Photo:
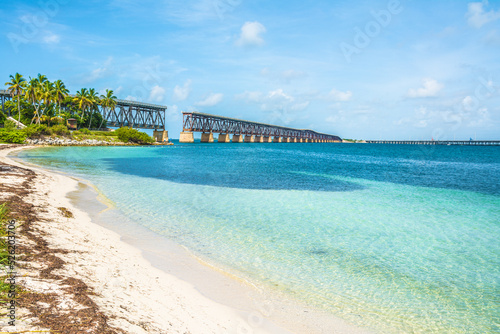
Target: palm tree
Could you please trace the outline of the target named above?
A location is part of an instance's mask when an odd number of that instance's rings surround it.
[[[108,110],[115,110],[117,97],[113,95],[113,90],[106,89],[106,95],[101,95],[100,99],[101,103],[101,105],[104,109],[104,112],[99,129],[101,128],[104,118],[106,118],[106,113],[107,115]]]
[[[57,101],[58,107],[58,116],[60,116],[60,106],[62,101],[68,96],[69,92],[69,91],[65,86],[65,84],[60,80],[58,80],[54,82],[54,88],[55,100]]]
[[[46,76],[39,73],[37,77],[37,79],[40,85],[43,85],[47,80],[48,82],[48,80]]]
[[[32,124],[35,117],[39,122],[38,112],[39,106],[40,90],[39,81],[35,78],[31,78],[31,76],[28,84],[25,89],[24,94],[26,96],[27,100],[33,104],[35,110],[35,114],[31,121],[31,125]]]
[[[18,110],[19,115],[18,117],[18,121],[17,128],[21,127],[20,126],[20,99],[23,92],[23,90],[26,84],[26,80],[18,73],[17,72],[14,76],[10,74],[11,81],[4,84],[7,85],[12,97],[17,96]]]
[[[37,93],[37,103],[36,112],[37,120],[37,124],[40,124],[40,115],[39,110],[41,106],[42,102],[44,98],[43,86],[48,80],[46,76],[39,73],[36,79],[37,83],[36,87]]]
[[[92,117],[94,113],[98,111],[98,108],[100,101],[98,94],[95,90],[94,88],[90,88],[87,95],[89,100],[90,118],[88,127],[91,128]]]
[[[48,111],[55,99],[55,95],[54,84],[47,80],[43,82],[42,87],[41,95],[44,101],[45,106],[44,109],[44,114]],[[49,117],[48,125],[50,126],[50,119]]]
[[[82,114],[82,118],[85,116],[85,112],[87,108],[88,108],[90,104],[90,100],[88,98],[88,92],[86,88],[83,88],[76,92],[75,98],[74,96],[73,101],[75,103],[76,103]]]

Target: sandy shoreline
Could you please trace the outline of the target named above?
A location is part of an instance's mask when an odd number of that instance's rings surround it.
[[[39,232],[53,249],[63,250],[56,255],[65,263],[55,271],[57,279],[40,279],[31,268],[21,270],[24,276],[20,281],[22,285],[39,292],[60,291],[61,306],[57,313],[81,307],[76,299],[64,294],[64,279],[75,278],[85,283],[91,291],[90,298],[104,318],[109,330],[95,329],[92,333],[263,333],[360,333],[364,331],[326,315],[309,317],[306,310],[296,305],[285,305],[238,281],[213,269],[200,264],[193,258],[189,259],[177,245],[162,244],[152,233],[131,224],[126,233],[96,224],[84,205],[74,205],[82,201],[82,184],[76,179],[40,168],[27,166],[7,157],[8,153],[22,148],[17,148],[0,150],[0,162],[34,171],[35,176],[31,192],[25,199],[39,209],[37,213],[42,219],[36,223]],[[0,330],[11,332],[42,329],[32,324],[37,320],[22,319],[22,314],[30,312],[22,310],[15,329],[0,322]],[[61,213],[60,207],[67,208],[74,218],[66,218]],[[92,193],[86,188],[86,195],[92,202]]]

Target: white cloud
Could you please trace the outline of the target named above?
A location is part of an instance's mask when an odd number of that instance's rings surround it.
[[[285,105],[288,105],[295,101],[295,98],[287,94],[281,89],[277,89],[273,91],[269,91],[266,95],[260,92],[245,92],[234,96],[238,99],[242,99],[249,102],[260,103],[262,110],[272,110],[278,108],[283,109]]]
[[[172,105],[167,108],[166,116],[168,121],[173,123],[174,121],[178,121],[182,119],[182,115],[179,111],[179,109],[177,105]]]
[[[408,92],[408,97],[414,98],[425,97],[431,97],[436,96],[439,91],[443,88],[443,85],[439,83],[436,80],[428,78],[423,80],[423,86],[422,88],[414,89],[409,89]]]
[[[419,120],[414,123],[414,125],[415,127],[420,128],[424,128],[428,126],[428,121],[426,120]]]
[[[243,93],[235,95],[235,98],[245,100],[249,102],[261,102],[263,95],[261,92],[250,92],[246,91]]]
[[[92,70],[90,74],[86,79],[87,82],[92,82],[104,76],[105,71],[106,73],[106,68],[99,68]]]
[[[325,122],[331,123],[335,123],[339,120],[339,116],[337,115],[333,116],[328,116],[325,120]]]
[[[178,101],[183,101],[188,98],[189,95],[191,91],[191,80],[187,80],[182,87],[177,85],[175,86],[174,91],[174,99]]]
[[[260,35],[266,32],[266,28],[259,22],[255,21],[256,22],[246,22],[242,27],[240,36],[236,43],[237,46],[259,46],[264,44],[264,40]]]
[[[328,95],[329,98],[339,102],[342,101],[349,101],[352,96],[352,92],[350,91],[343,92],[335,89],[332,89]]]
[[[278,89],[269,92],[262,100],[261,109],[265,111],[271,111],[291,109],[293,103],[295,99],[291,96],[284,93],[282,89]]]
[[[113,57],[109,56],[107,59],[104,63],[100,64],[100,66],[91,71],[89,75],[82,80],[86,83],[91,83],[105,76],[105,74],[109,72],[110,67],[113,61]]]
[[[48,44],[58,44],[60,41],[60,36],[56,34],[49,32],[45,34],[42,39],[43,43]]]
[[[310,101],[303,101],[305,102],[298,103],[291,105],[290,109],[293,111],[301,111],[307,109],[310,103]]]
[[[195,103],[196,106],[209,107],[214,106],[222,101],[223,97],[223,94],[221,93],[212,93],[204,100]]]
[[[486,126],[490,126],[492,125],[488,109],[485,107],[478,109],[477,114],[476,112],[475,118],[471,119],[467,125],[470,127]]]
[[[293,122],[298,116],[302,117],[305,115],[299,113],[308,108],[311,102],[302,98],[297,98],[286,93],[285,93],[282,88],[270,91],[268,93],[256,92],[249,92],[247,91],[241,94],[236,95],[235,98],[245,100],[248,102],[258,104],[263,112],[264,111],[269,112],[267,120],[273,124],[282,124],[287,125]]]
[[[479,28],[488,23],[496,20],[500,19],[500,11],[496,11],[492,10],[487,12],[485,11],[484,6],[488,6],[488,1],[486,0],[482,2],[474,2],[468,3],[468,10],[466,16],[468,19],[468,24],[476,28]]]
[[[151,90],[149,98],[150,101],[159,102],[161,102],[164,98],[166,90],[163,87],[156,85]]]
[[[299,71],[292,69],[281,71],[275,71],[269,69],[269,68],[265,68],[261,70],[260,74],[265,77],[271,80],[272,81],[276,81],[288,84],[292,82],[293,80],[300,79],[307,77],[307,75],[305,72]]]
[[[494,46],[500,46],[500,35],[497,30],[491,30],[488,34],[484,36],[483,41],[488,44],[490,44]]]
[[[278,101],[282,100],[283,101],[294,101],[294,98],[291,96],[284,93],[282,89],[276,89],[278,90],[271,91],[269,92],[268,97],[269,99]]]
[[[469,112],[474,110],[478,108],[480,104],[480,101],[475,97],[467,96],[462,100],[462,104],[465,111]]]

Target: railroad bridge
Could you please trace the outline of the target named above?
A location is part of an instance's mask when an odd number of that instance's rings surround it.
[[[115,109],[113,110],[106,110],[105,108],[99,107],[98,111],[106,121],[108,126],[115,127],[119,127],[128,126],[134,128],[153,129],[153,137],[160,142],[168,141],[168,133],[165,128],[165,116],[167,107],[165,106],[127,100],[126,100],[117,99]],[[4,114],[4,103],[12,98],[10,94],[7,90],[0,90],[0,98],[2,106],[2,111]]]
[[[231,141],[235,143],[248,142],[246,143],[259,142],[308,142],[312,143],[321,142],[342,142],[341,138],[337,136],[321,133],[306,129],[297,129],[243,120],[220,116],[196,112],[183,112],[183,130],[180,135],[179,142],[184,143],[190,143],[194,142],[194,132],[202,132],[201,141],[209,143],[214,141],[213,134],[218,132],[218,143],[227,143]],[[229,138],[232,134],[232,140]]]

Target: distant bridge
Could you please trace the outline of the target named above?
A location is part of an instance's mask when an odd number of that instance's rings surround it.
[[[396,144],[419,145],[457,145],[480,146],[496,146],[500,145],[500,140],[496,141],[492,140],[486,140],[478,141],[474,140],[464,141],[417,141],[406,140],[402,141],[396,140],[366,140],[366,143],[383,144]]]
[[[6,114],[5,113],[4,104],[6,101],[11,99],[11,95],[6,91],[8,90],[0,90],[0,99],[2,107],[2,113]],[[8,116],[10,116],[10,111],[9,114]]]
[[[126,100],[117,99],[115,110],[106,110],[100,106],[99,112],[107,122],[107,125],[113,127],[118,127],[129,126],[135,128],[152,129],[165,131],[165,116],[167,107],[159,105],[145,103]],[[0,98],[2,106],[2,112],[5,113],[4,108],[4,103],[12,98],[10,94],[7,90],[0,90]]]
[[[342,142],[341,138],[337,136],[316,132],[312,130],[291,128],[226,117],[196,112],[183,112],[183,131],[180,136],[179,141],[183,143],[194,142],[193,132],[202,132],[201,142],[213,142],[213,133],[219,133],[218,142],[225,143],[230,142],[229,135],[232,135],[232,142],[334,142]]]

